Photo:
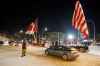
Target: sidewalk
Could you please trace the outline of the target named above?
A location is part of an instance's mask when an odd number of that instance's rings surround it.
[[[89,52],[87,53],[100,56],[100,46],[89,46]]]

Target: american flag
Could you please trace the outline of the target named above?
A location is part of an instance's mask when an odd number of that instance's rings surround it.
[[[86,39],[87,37],[88,39],[89,33],[86,21],[84,13],[80,2],[78,1],[76,1],[75,9],[74,12],[72,20],[72,26],[80,32],[82,36],[82,38]]]
[[[39,18],[35,19],[35,21],[30,24],[27,29],[26,34],[35,34],[33,33],[38,31],[38,27],[37,23],[38,19]]]

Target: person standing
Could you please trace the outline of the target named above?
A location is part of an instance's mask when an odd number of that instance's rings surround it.
[[[26,49],[27,49],[26,45],[26,41],[24,40],[23,39],[22,48],[22,53],[21,57],[24,57],[26,54]]]

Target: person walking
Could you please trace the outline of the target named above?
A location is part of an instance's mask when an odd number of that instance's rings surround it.
[[[22,53],[21,57],[24,57],[26,54],[26,49],[27,49],[26,45],[26,41],[24,40],[23,39],[22,48]]]

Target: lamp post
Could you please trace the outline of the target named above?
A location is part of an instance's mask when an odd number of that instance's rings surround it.
[[[93,38],[95,44],[96,37],[96,35],[95,37],[96,31],[95,24],[93,20],[89,20],[87,21],[93,25]]]
[[[23,32],[25,31],[21,30],[19,31],[21,39],[22,41],[23,38]]]
[[[45,34],[45,40],[46,38],[46,33],[48,30],[48,28],[46,27],[44,28]]]
[[[71,41],[71,44],[73,44],[74,36],[73,34],[68,34],[67,38],[70,43]]]

